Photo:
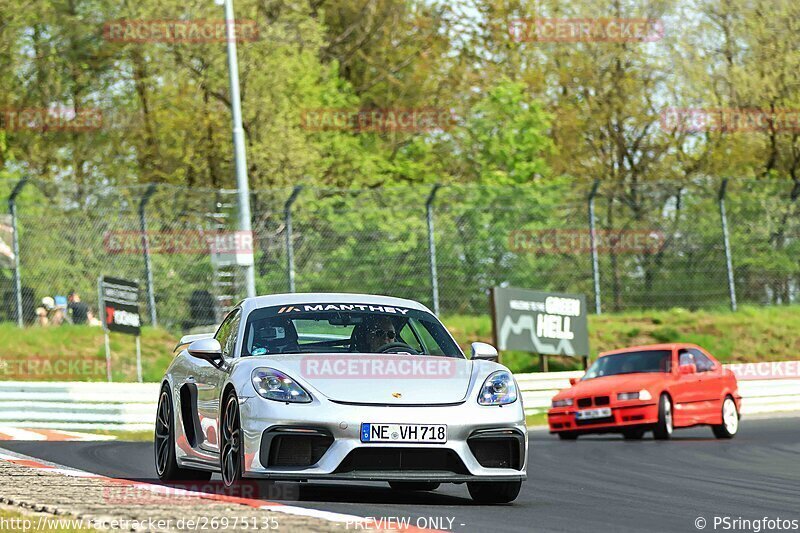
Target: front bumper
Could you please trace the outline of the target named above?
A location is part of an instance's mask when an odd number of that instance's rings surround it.
[[[310,404],[284,404],[252,396],[240,403],[245,477],[292,480],[329,479],[399,481],[421,480],[446,482],[481,481],[510,481],[526,479],[527,457],[527,433],[521,401],[505,406],[479,406],[468,401],[457,405],[427,406],[348,405],[316,399]],[[289,429],[330,436],[329,444],[319,458],[309,466],[270,466],[266,464],[274,434]],[[447,442],[442,444],[381,443],[362,443],[360,439],[360,423],[447,424]],[[470,442],[481,432],[492,437],[498,432],[507,435],[513,434],[519,443],[519,468],[483,467],[470,448]],[[404,463],[416,463],[413,469],[405,467]],[[446,456],[448,460],[439,462],[437,458]],[[363,455],[372,456],[365,461]]]
[[[582,433],[595,433],[619,431],[640,426],[650,426],[658,423],[658,404],[654,402],[640,402],[630,401],[623,404],[611,405],[611,417],[602,419],[580,421],[576,420],[576,413],[579,409],[574,407],[558,408],[553,408],[548,411],[548,422],[550,433],[556,434],[561,432]]]

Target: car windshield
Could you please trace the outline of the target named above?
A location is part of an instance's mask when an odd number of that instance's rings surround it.
[[[355,303],[317,303],[267,307],[252,311],[248,316],[244,336],[243,356],[257,356],[275,354],[299,353],[318,354],[343,353],[403,353],[464,358],[463,354],[441,323],[430,313],[413,309],[384,305],[370,305]]]
[[[671,352],[667,350],[651,350],[647,351],[638,351],[607,355],[599,358],[590,366],[582,380],[614,375],[640,373],[667,373],[671,371]]]

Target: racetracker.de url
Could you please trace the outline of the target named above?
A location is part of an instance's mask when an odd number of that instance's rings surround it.
[[[30,532],[47,532],[65,529],[76,529],[81,530],[86,528],[103,529],[117,529],[127,531],[183,530],[188,531],[238,531],[243,530],[256,531],[277,530],[280,526],[276,517],[264,514],[263,516],[223,517],[200,516],[191,518],[165,519],[153,518],[141,519],[113,518],[78,519],[56,518],[41,515],[37,518],[8,518],[0,517],[0,531],[5,531],[25,533]]]

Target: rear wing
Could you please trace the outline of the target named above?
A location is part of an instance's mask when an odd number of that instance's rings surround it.
[[[215,333],[201,333],[199,334],[194,334],[186,335],[182,336],[180,340],[173,351],[174,352],[183,346],[185,346],[197,340],[212,338],[214,337]]]

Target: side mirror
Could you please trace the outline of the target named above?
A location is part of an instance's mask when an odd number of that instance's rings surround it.
[[[580,381],[579,378],[569,378],[569,382],[570,386],[574,386]]]
[[[211,362],[213,364],[221,360],[222,356],[220,342],[213,338],[207,338],[194,341],[187,348],[188,353],[193,357]]]
[[[496,348],[489,344],[481,342],[473,342],[471,345],[471,359],[497,361],[498,357],[498,352]]]
[[[696,374],[697,372],[697,368],[695,364],[685,364],[687,365],[683,365],[679,366],[679,373],[682,375],[687,375]]]

